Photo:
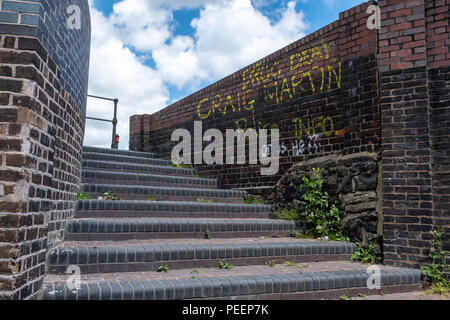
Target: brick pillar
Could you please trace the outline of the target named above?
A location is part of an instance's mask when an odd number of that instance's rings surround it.
[[[426,17],[424,0],[405,1],[401,0],[384,0],[379,2],[382,14],[382,28],[379,32],[380,55],[379,60],[381,106],[383,192],[384,232],[384,263],[397,266],[416,267],[428,260],[429,241],[433,227],[433,206],[430,121],[431,117],[429,102],[426,51],[427,50],[425,21]]]
[[[450,250],[450,48],[450,28],[449,24],[450,14],[450,0],[437,0],[433,1],[427,1],[426,11],[427,51],[428,80],[429,103],[431,115],[431,119],[432,165],[433,193],[433,217],[435,226],[442,230],[445,249]]]
[[[50,0],[20,1],[0,1],[0,188],[0,299],[31,299],[36,297],[42,286],[48,249],[64,241],[66,222],[73,217],[81,175],[81,156],[84,131],[90,44],[90,24],[89,7],[86,0]],[[70,30],[65,23],[67,19],[67,8],[71,5],[78,5],[81,10],[82,29]]]

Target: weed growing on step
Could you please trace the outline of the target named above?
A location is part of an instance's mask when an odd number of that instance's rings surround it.
[[[193,279],[197,278],[196,277],[195,274],[200,274],[200,271],[198,270],[194,270],[190,273],[194,275],[190,277]]]
[[[447,256],[449,255],[449,251],[443,250],[442,235],[441,231],[437,230],[434,230],[433,235],[433,239],[431,243],[432,247],[430,251],[429,257],[434,261],[430,267],[422,267],[422,269],[426,275],[431,287],[427,292],[430,294],[450,295],[450,284],[446,278],[446,273],[450,272],[450,268],[447,262]]]
[[[162,266],[161,266],[157,268],[157,272],[162,272],[167,273],[169,271],[169,267],[168,265],[164,265]]]
[[[90,195],[87,193],[77,193],[77,200],[90,200]]]
[[[121,195],[110,192],[107,192],[103,195],[102,199],[106,201],[113,201],[120,200],[120,196]]]
[[[199,173],[195,173],[194,176],[195,178],[200,179],[201,177]]]
[[[361,243],[356,243],[358,250],[352,255],[351,259],[354,261],[358,261],[364,263],[375,264],[376,260],[376,256],[374,244],[370,244],[368,247],[364,247]]]
[[[198,198],[196,201],[196,202],[201,203],[210,203],[213,201],[209,200],[203,199],[202,198]]]
[[[276,260],[272,260],[267,262],[266,261],[265,266],[271,267],[274,267],[276,264]]]
[[[266,204],[262,200],[255,197],[256,196],[246,194],[244,197],[244,203],[247,204],[259,205],[263,205]]]
[[[211,232],[208,228],[205,233],[205,238],[207,239],[211,239]]]
[[[367,294],[365,294],[359,293],[358,296],[366,300],[367,300]]]
[[[282,209],[274,212],[274,214],[278,219],[292,221],[296,221],[300,219],[298,212],[294,209]]]
[[[351,298],[350,298],[346,295],[345,294],[339,297],[341,298],[338,299],[343,300],[351,300]]]
[[[221,260],[219,263],[219,269],[229,270],[234,267],[233,266],[230,262],[229,262],[225,260]]]
[[[169,165],[170,167],[183,169],[187,169],[189,168],[188,165],[187,165],[183,163],[179,164],[174,164],[176,163],[172,162]]]
[[[290,267],[293,267],[297,266],[297,262],[296,264],[295,260],[291,260],[293,261],[286,261],[284,264]]]
[[[310,266],[307,264],[303,264],[305,265],[298,265],[297,268],[301,270],[304,269],[308,268]]]
[[[153,202],[156,201],[163,201],[163,198],[161,196],[157,198],[153,195],[151,195],[145,200]]]
[[[303,198],[307,203],[305,210],[301,217],[305,220],[308,230],[306,233],[317,238],[328,237],[332,240],[344,241],[348,241],[349,239],[343,235],[340,217],[339,210],[334,204],[331,204],[331,198],[327,192],[323,191],[323,183],[324,181],[320,169],[315,169],[314,167],[311,178],[303,177],[303,183],[299,189],[307,191],[303,196]]]

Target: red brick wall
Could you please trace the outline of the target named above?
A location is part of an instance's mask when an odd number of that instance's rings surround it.
[[[429,3],[426,12],[427,48],[428,81],[429,105],[431,122],[430,126],[432,149],[432,170],[433,204],[433,224],[438,227],[443,231],[443,238],[445,242],[447,251],[450,247],[450,137],[450,28],[449,24],[450,16],[450,0],[437,0]]]
[[[380,85],[382,117],[382,135],[384,239],[384,257],[386,263],[403,266],[416,266],[427,261],[430,247],[431,231],[437,227],[443,229],[447,248],[449,244],[449,192],[448,188],[449,166],[448,140],[449,134],[449,87],[448,13],[449,1],[397,1],[379,1],[382,13],[382,28],[379,33],[380,43]]]
[[[130,149],[154,151],[168,157],[173,145],[170,141],[171,131],[182,126],[191,130],[193,121],[203,117],[203,128],[235,128],[236,121],[250,123],[249,127],[279,127],[281,134],[281,140],[290,152],[282,154],[280,175],[293,165],[314,157],[320,157],[332,154],[343,155],[367,151],[379,155],[382,165],[382,189],[383,245],[385,262],[392,265],[414,267],[430,261],[428,257],[433,229],[440,228],[444,233],[445,248],[450,249],[450,169],[450,93],[449,12],[450,0],[423,1],[383,0],[377,2],[381,10],[381,30],[368,30],[366,23],[369,15],[365,12],[368,4],[363,4],[340,14],[338,21],[286,47],[256,63],[152,115],[135,116],[131,118]],[[219,178],[224,187],[264,190],[272,188],[280,177],[260,177],[258,166],[202,166],[198,169],[206,175]],[[292,91],[292,78],[297,79],[297,69],[291,67],[290,59],[297,54],[325,44],[328,49],[326,57],[318,55],[301,70],[307,84],[310,71],[315,90],[310,84],[296,91],[291,98],[287,89],[283,94],[285,80]],[[230,95],[235,108],[249,108],[251,112],[231,112],[232,106],[223,114],[224,104],[211,108],[211,101],[219,102]],[[340,83],[332,81],[329,88],[327,81],[334,76],[326,77],[322,88],[321,71],[329,66],[341,73]],[[291,146],[307,141],[313,134],[320,134],[319,139],[298,155]],[[275,76],[262,80],[256,66],[271,66],[277,62]],[[278,102],[272,90],[278,83]],[[248,76],[256,67],[252,82],[248,83]],[[249,87],[248,95],[244,94]]]
[[[132,116],[130,124],[130,150],[156,151],[165,156],[169,155],[173,145],[170,141],[172,131],[178,127],[192,129],[193,121],[202,120],[204,129],[215,128],[222,130],[231,129],[261,129],[280,128],[282,151],[280,176],[262,177],[259,173],[259,166],[211,166],[198,168],[206,175],[218,177],[224,187],[235,187],[248,188],[273,186],[282,174],[293,164],[309,158],[338,153],[379,152],[379,125],[378,94],[376,57],[377,49],[376,30],[369,30],[366,26],[368,15],[366,11],[369,4],[365,3],[340,14],[339,20],[237,72],[152,115]]]

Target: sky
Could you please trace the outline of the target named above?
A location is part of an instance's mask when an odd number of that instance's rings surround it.
[[[120,149],[128,149],[129,137],[129,117],[136,114],[151,114],[248,65],[338,19],[339,13],[363,2],[363,0],[90,0],[92,31],[90,67],[89,94],[119,99],[118,118],[118,132],[120,136]],[[111,144],[112,124],[87,119],[84,145],[109,148]],[[87,116],[112,120],[113,103],[88,97]]]

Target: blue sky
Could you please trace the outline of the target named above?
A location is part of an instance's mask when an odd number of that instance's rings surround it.
[[[121,136],[121,149],[128,149],[129,117],[134,114],[151,114],[213,82],[338,19],[339,13],[363,2],[359,0],[172,0],[91,0],[92,34],[90,80],[89,93],[119,99],[119,132]],[[109,147],[111,127],[106,123],[87,121],[85,144],[104,147]],[[88,99],[88,116],[110,118],[112,106],[106,102]]]

